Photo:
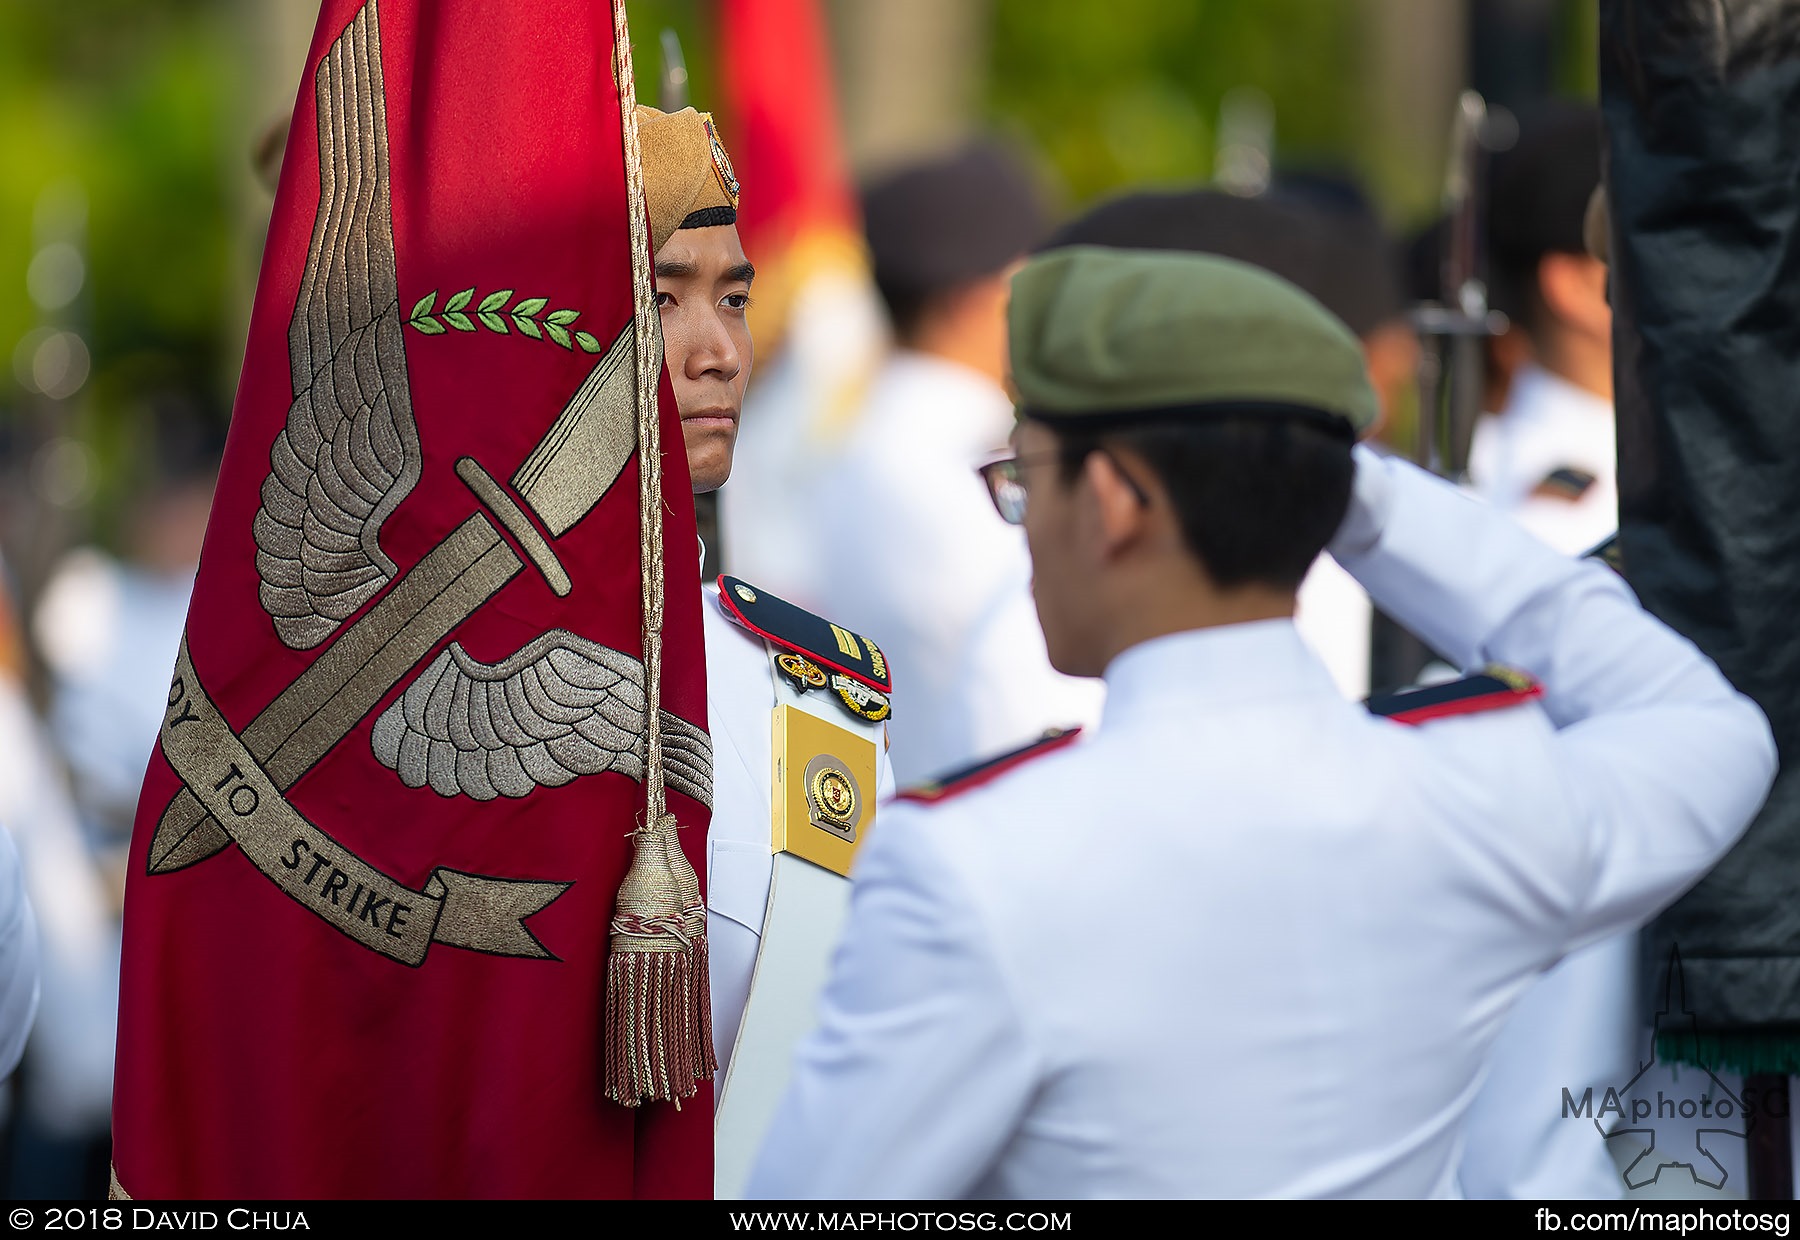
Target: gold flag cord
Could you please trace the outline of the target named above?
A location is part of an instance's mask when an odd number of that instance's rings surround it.
[[[660,712],[665,565],[658,385],[662,367],[660,323],[653,292],[629,34],[623,0],[614,0],[614,70],[620,99],[631,238],[636,356],[643,635],[647,728],[644,780],[647,807],[643,824],[634,834],[634,857],[618,895],[609,948],[602,1074],[607,1097],[625,1106],[693,1097],[697,1081],[717,1071],[711,1031],[705,912],[697,876],[680,849],[676,821],[666,808]]]

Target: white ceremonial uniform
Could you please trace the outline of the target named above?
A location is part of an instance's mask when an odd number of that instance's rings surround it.
[[[1626,1186],[1614,1159],[1586,1122],[1566,1122],[1561,1102],[1564,1087],[1577,1099],[1590,1087],[1598,1097],[1634,1078],[1644,1046],[1637,1024],[1637,935],[1631,931],[1573,953],[1544,976],[1519,1003],[1490,1052],[1488,1080],[1470,1110],[1461,1174],[1463,1193],[1479,1198],[1600,1199],[1623,1197]],[[1516,377],[1503,412],[1479,423],[1471,455],[1471,481],[1476,491],[1554,548],[1572,556],[1592,549],[1618,530],[1615,414],[1610,402],[1536,366],[1527,366]],[[1578,469],[1594,480],[1577,498],[1542,485],[1558,469]]]
[[[1014,422],[1011,402],[990,379],[963,365],[904,349],[894,354],[871,385],[868,402],[847,440],[819,477],[816,607],[847,627],[877,635],[892,662],[905,706],[891,721],[894,769],[902,783],[916,782],[1034,740],[1049,728],[1093,722],[1104,695],[1100,681],[1063,676],[1051,668],[1030,595],[1030,563],[1022,532],[997,515],[975,467],[1005,449]]]
[[[1470,472],[1472,489],[1565,554],[1582,554],[1617,532],[1618,514],[1615,412],[1610,401],[1531,364],[1521,369],[1511,386],[1504,410],[1478,422],[1471,449]],[[1544,487],[1551,474],[1558,469],[1579,469],[1594,480],[1577,498],[1567,498]]]
[[[0,1080],[17,1068],[32,1028],[39,1002],[40,961],[36,923],[26,891],[24,870],[10,835],[0,829]]]
[[[1359,450],[1355,500],[1335,549],[1377,604],[1466,667],[1502,662],[1538,672],[1543,700],[1406,727],[1345,700],[1287,620],[1182,633],[1139,644],[1112,661],[1104,721],[1086,738],[931,806],[891,805],[858,862],[849,922],[821,1008],[750,1184],[752,1197],[1454,1196],[1463,1116],[1479,1085],[1485,1053],[1513,1002],[1563,952],[1640,923],[1681,893],[1735,841],[1764,798],[1776,765],[1768,723],[1689,643],[1648,617],[1610,570],[1553,554],[1507,519],[1408,465]]]
[[[0,673],[0,820],[16,846],[35,921],[40,998],[30,1040],[31,1070],[21,1079],[19,1092],[32,1126],[59,1139],[101,1138],[109,1131],[119,988],[120,931],[115,902],[85,838],[59,762],[49,745],[21,687]]]
[[[772,862],[773,784],[773,714],[777,701],[771,661],[762,638],[727,619],[714,586],[707,585],[702,602],[707,675],[707,706],[714,765],[713,809],[708,834],[708,947],[713,1029],[719,1081],[723,1081],[750,990],[768,900]],[[878,751],[878,799],[892,794],[895,779],[886,754]]]

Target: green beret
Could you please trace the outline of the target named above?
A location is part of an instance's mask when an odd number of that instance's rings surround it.
[[[1360,434],[1374,423],[1378,409],[1359,342],[1347,327],[1301,289],[1261,269],[1212,255],[1075,246],[1035,256],[1014,276],[1009,312],[1010,355],[1022,417],[1089,431],[1139,418],[1205,417],[1225,411],[1322,417]]]

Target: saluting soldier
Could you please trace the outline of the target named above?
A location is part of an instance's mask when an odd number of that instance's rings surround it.
[[[713,744],[714,800],[708,838],[708,939],[713,1033],[721,1081],[725,1080],[751,987],[769,900],[774,849],[772,825],[791,791],[800,810],[793,825],[848,844],[873,825],[876,801],[894,790],[885,733],[892,676],[882,649],[873,642],[732,577],[707,586],[703,609],[709,730]],[[742,248],[736,225],[739,184],[710,116],[690,108],[671,114],[640,105],[637,111],[666,367],[680,414],[692,485],[697,494],[717,489],[728,477],[754,351],[746,313],[755,270]]]
[[[1310,294],[1358,336],[1380,415],[1370,434],[1378,433],[1402,384],[1415,382],[1419,351],[1417,336],[1406,322],[1391,247],[1372,211],[1349,206],[1324,207],[1292,190],[1288,198],[1244,197],[1212,189],[1128,193],[1106,201],[1062,226],[1042,248],[1048,250],[1073,245],[1200,252],[1242,261],[1278,275]],[[1320,556],[1298,590],[1295,621],[1302,636],[1322,658],[1345,695],[1360,699],[1371,691],[1371,608],[1366,593],[1328,556]],[[1323,181],[1308,193],[1324,194]]]
[[[1108,705],[1092,736],[1067,735],[901,798],[859,859],[848,927],[812,1033],[757,1166],[753,1196],[1454,1196],[1461,1123],[1497,1029],[1536,975],[1570,949],[1642,922],[1692,883],[1735,841],[1766,794],[1777,761],[1766,720],[1694,647],[1645,613],[1612,571],[1555,554],[1509,519],[1409,465],[1352,445],[1376,410],[1357,339],[1312,299],[1270,273],[1214,256],[1072,248],[1034,258],[1014,280],[1008,324],[1019,408],[1015,458],[987,471],[997,507],[1025,527],[1049,658],[1065,673],[1105,676]],[[1382,608],[1476,675],[1365,707],[1346,700],[1292,625],[1295,588],[1326,543]]]

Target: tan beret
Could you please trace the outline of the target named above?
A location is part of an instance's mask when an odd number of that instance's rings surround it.
[[[705,227],[735,223],[740,186],[709,114],[686,108],[671,114],[640,104],[636,109],[647,211],[651,230],[653,253],[660,250],[678,228]]]

